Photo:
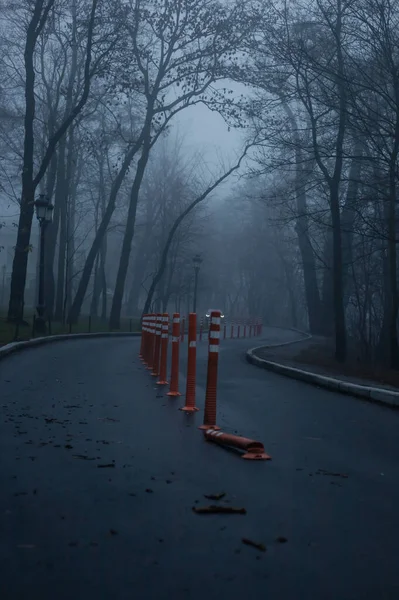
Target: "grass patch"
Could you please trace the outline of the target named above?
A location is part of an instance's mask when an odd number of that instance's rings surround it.
[[[92,317],[90,320],[88,316],[81,316],[78,323],[74,324],[70,327],[68,323],[55,322],[51,323],[51,335],[59,335],[73,333],[83,333],[122,332],[136,332],[140,331],[140,319],[121,318],[121,324],[120,329],[114,330],[109,329],[108,321],[104,321],[99,318]],[[4,314],[0,316],[0,346],[5,345],[14,341],[25,341],[34,337],[33,330],[33,314],[25,314],[24,318],[28,325],[20,325],[18,329],[15,324],[7,322],[6,316]],[[50,335],[49,330],[47,326],[47,335]]]

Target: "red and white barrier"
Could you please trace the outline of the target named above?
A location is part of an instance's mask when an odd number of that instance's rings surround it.
[[[168,349],[169,327],[169,315],[165,312],[161,317],[162,321],[161,330],[161,348],[160,367],[159,380],[157,381],[157,385],[164,385],[168,384],[167,377],[167,357]]]
[[[152,374],[154,377],[158,377],[159,373],[160,363],[161,337],[162,329],[162,314],[158,313],[156,316],[155,327],[155,333],[154,354]]]
[[[187,366],[186,389],[186,397],[185,406],[181,410],[188,412],[195,412],[199,410],[195,405],[196,395],[196,313],[189,313],[188,334],[188,353]]]
[[[180,337],[180,317],[179,313],[173,313],[172,332],[172,359],[171,366],[170,387],[169,391],[167,395],[172,397],[181,396],[180,392],[178,391],[179,383],[179,359]]]
[[[205,404],[204,419],[200,429],[220,429],[216,424],[217,390],[218,366],[220,333],[221,311],[212,311],[210,319],[209,332],[208,361]]]

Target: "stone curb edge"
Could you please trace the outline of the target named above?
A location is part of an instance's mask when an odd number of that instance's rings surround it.
[[[252,349],[255,350],[265,348],[270,349],[268,348],[284,347],[284,346],[296,344],[302,342],[307,341],[310,339],[312,339],[312,335],[304,332],[297,330],[297,333],[301,333],[304,337],[295,340],[291,340],[286,342],[273,344],[265,344],[259,347]]]
[[[141,336],[141,332],[97,332],[93,333],[87,333],[65,334],[55,335],[46,337],[36,338],[20,342],[13,342],[4,346],[0,347],[0,360],[1,360],[14,353],[27,349],[50,343],[75,339],[107,337],[136,337]]]
[[[328,389],[337,392],[357,397],[368,401],[375,402],[391,407],[399,408],[399,393],[381,388],[364,386],[317,374],[263,359],[256,356],[255,352],[262,347],[249,349],[246,353],[246,358],[248,362],[261,368],[286,376]]]

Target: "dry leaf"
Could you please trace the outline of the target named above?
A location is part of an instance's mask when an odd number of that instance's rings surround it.
[[[242,542],[247,545],[249,545],[256,548],[257,549],[264,552],[266,551],[266,547],[264,544],[256,542],[248,538],[242,538]]]
[[[200,514],[214,514],[218,513],[229,514],[246,514],[246,508],[241,508],[226,506],[215,505],[211,505],[206,507],[192,507],[193,512]]]
[[[215,494],[205,495],[204,493],[204,497],[208,499],[215,500],[219,500],[225,497],[226,493],[218,493],[220,494]]]

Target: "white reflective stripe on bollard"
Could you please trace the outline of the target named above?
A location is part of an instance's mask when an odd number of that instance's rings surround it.
[[[218,353],[219,351],[219,346],[217,345],[209,345],[209,352],[213,352]]]
[[[212,317],[211,320],[211,324],[218,325],[220,325],[221,321],[220,317]]]
[[[189,346],[190,347],[196,347],[196,341],[190,341]]]
[[[216,339],[220,338],[220,332],[218,331],[210,331],[210,338],[214,338]]]

